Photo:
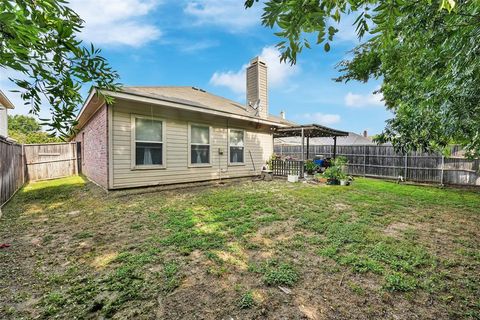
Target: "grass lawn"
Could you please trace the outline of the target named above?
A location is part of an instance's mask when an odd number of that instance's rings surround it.
[[[158,192],[145,194],[112,193],[107,195],[96,186],[77,177],[30,184],[19,192],[4,209],[0,224],[0,243],[9,243],[12,247],[0,249],[0,318],[60,318],[65,319],[110,317],[120,319],[367,319],[458,319],[480,319],[480,192],[405,185],[360,178],[350,187],[291,184],[282,181],[242,183],[224,186]]]

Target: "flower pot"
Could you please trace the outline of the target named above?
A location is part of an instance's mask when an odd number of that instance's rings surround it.
[[[347,186],[348,184],[348,180],[340,180],[340,185],[343,186]]]
[[[320,183],[326,183],[328,181],[327,178],[323,177],[319,177],[315,179]]]
[[[340,184],[339,180],[335,179],[327,179],[327,185],[338,185]]]
[[[299,176],[297,175],[289,175],[287,176],[287,180],[288,182],[292,182],[294,183],[299,181]]]

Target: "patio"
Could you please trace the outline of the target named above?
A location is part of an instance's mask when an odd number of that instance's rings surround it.
[[[301,159],[297,160],[290,159],[285,161],[283,160],[272,160],[272,170],[274,175],[286,176],[292,170],[298,170],[299,176],[303,179],[305,161],[310,159],[309,149],[310,143],[310,138],[323,137],[332,137],[334,142],[333,155],[334,160],[336,157],[336,153],[337,137],[341,137],[348,136],[348,132],[343,131],[316,124],[308,124],[304,125],[294,126],[286,128],[280,128],[275,131],[274,138],[297,137],[301,137]]]

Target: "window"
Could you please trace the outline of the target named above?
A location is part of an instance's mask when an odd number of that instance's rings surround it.
[[[229,160],[230,164],[244,164],[244,130],[230,129],[229,132]]]
[[[210,165],[210,128],[209,126],[190,124],[190,165]]]
[[[164,166],[164,122],[160,120],[143,117],[134,117],[134,148],[135,152],[134,157],[135,163],[135,167],[158,166]]]

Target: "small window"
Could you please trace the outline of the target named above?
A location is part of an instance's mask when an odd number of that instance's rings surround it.
[[[190,163],[193,165],[203,165],[210,164],[210,126],[196,125],[192,124],[190,127]]]
[[[244,152],[245,148],[244,141],[244,130],[229,129],[229,160],[230,164],[244,164]]]
[[[135,166],[164,166],[164,149],[163,136],[164,122],[159,120],[135,117]]]

